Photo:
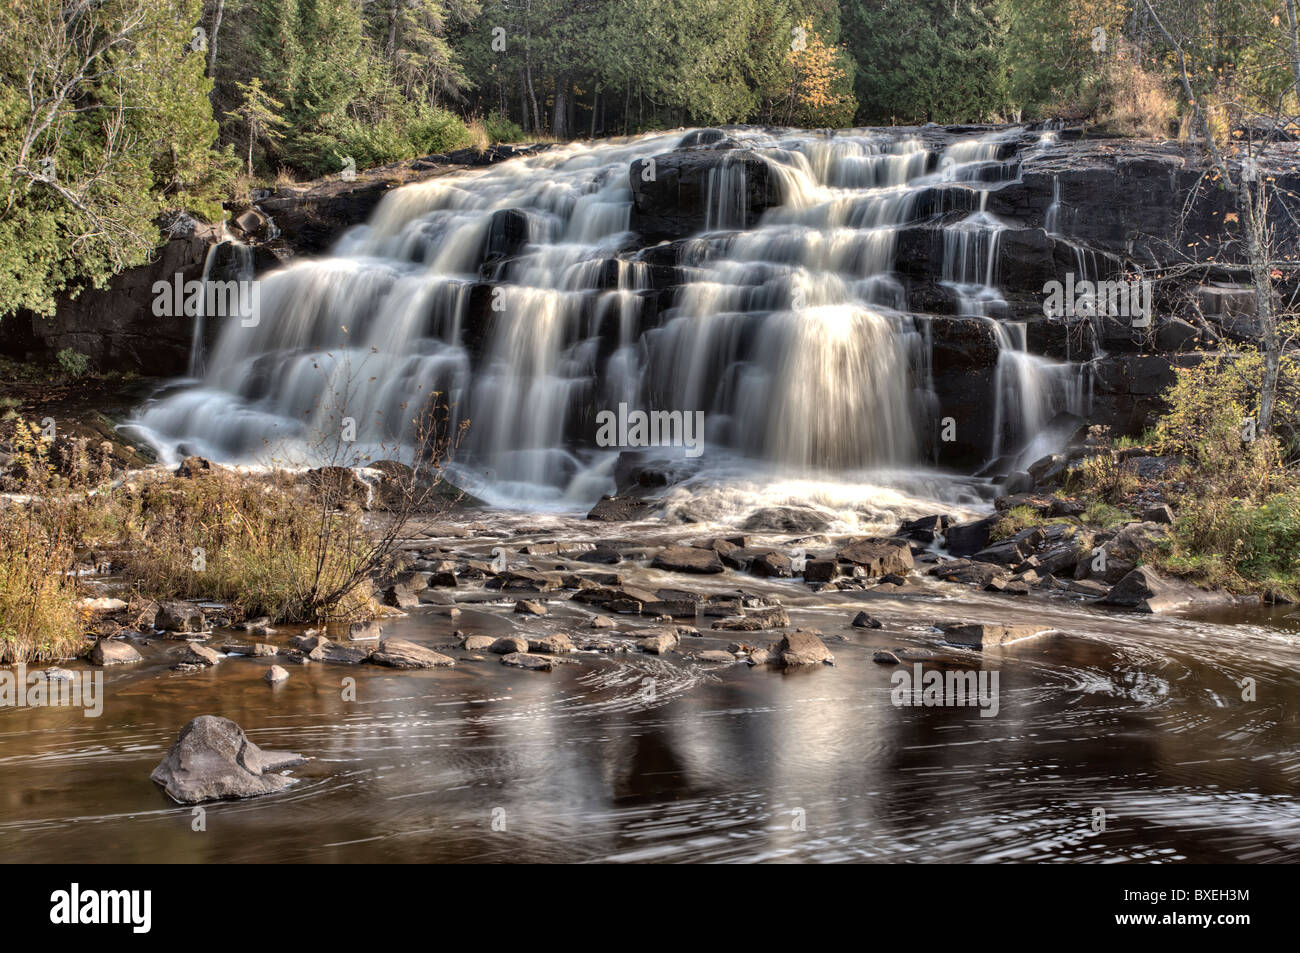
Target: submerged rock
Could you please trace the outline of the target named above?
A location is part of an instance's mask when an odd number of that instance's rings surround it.
[[[554,661],[543,655],[532,655],[524,653],[514,652],[502,656],[502,664],[523,669],[548,672],[553,670]]]
[[[211,800],[253,797],[280,791],[294,783],[292,779],[272,772],[305,761],[300,754],[281,751],[264,751],[248,740],[241,726],[226,718],[205,715],[194,719],[184,727],[164,758],[151,774],[151,780],[162,786],[173,801],[188,804]]]
[[[1049,626],[1030,624],[1011,625],[999,623],[971,622],[945,622],[937,624],[946,641],[952,644],[976,648],[982,648],[1016,641],[1050,633],[1054,630]]]

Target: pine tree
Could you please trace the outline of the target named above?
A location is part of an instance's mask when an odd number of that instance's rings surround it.
[[[283,108],[283,104],[266,93],[263,89],[259,78],[254,77],[247,83],[236,83],[243,96],[242,104],[238,109],[227,112],[227,117],[242,122],[247,128],[247,174],[251,177],[253,173],[253,154],[255,142],[277,142],[283,139],[282,129],[287,125],[278,112]]]

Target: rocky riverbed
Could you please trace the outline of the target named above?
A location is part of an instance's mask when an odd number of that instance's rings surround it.
[[[1104,604],[1097,582],[1043,562],[1060,540],[1022,539],[1013,565],[1005,541],[952,557],[945,528],[959,549],[976,546],[980,520],[918,516],[869,536],[667,523],[658,515],[622,522],[471,507],[404,530],[402,568],[380,581],[391,616],[315,629],[253,621],[231,628],[223,605],[97,603],[94,614],[125,629],[99,642],[105,685],[102,716],[49,707],[2,710],[9,792],[1,854],[12,862],[70,849],[117,860],[490,860],[494,858],[596,860],[1282,860],[1300,857],[1291,785],[1299,736],[1286,713],[1300,700],[1298,621],[1287,607],[1218,606],[1152,614]],[[203,714],[229,719],[259,748],[300,757],[259,780],[170,787],[163,767],[182,727]],[[984,675],[984,696],[926,698],[921,685],[928,673]],[[126,580],[93,576],[101,599],[130,599]],[[1138,523],[1114,537],[1147,535],[1155,524]],[[204,830],[195,829],[194,803],[204,806]],[[795,505],[768,520],[801,515]],[[65,664],[83,674],[94,661]]]

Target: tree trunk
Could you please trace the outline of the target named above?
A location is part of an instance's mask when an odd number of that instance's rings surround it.
[[[1249,263],[1256,300],[1256,312],[1263,346],[1264,368],[1260,388],[1257,428],[1260,434],[1271,432],[1271,420],[1275,407],[1280,364],[1280,341],[1273,308],[1273,294],[1267,243],[1267,207],[1256,194],[1254,183],[1243,180],[1240,185],[1239,198],[1246,238]]]
[[[218,4],[215,15],[211,39],[209,48],[208,75],[212,76],[214,72],[217,52],[217,44],[219,32],[222,22],[224,11],[225,0],[218,0]]]
[[[562,74],[556,78],[552,123],[552,134],[557,138],[563,140],[569,137],[567,100],[568,94],[569,79],[567,74]]]
[[[535,130],[534,126],[530,124],[530,116],[528,102],[528,91],[524,72],[521,68],[519,72],[520,96],[521,118],[521,123],[523,130],[526,134],[530,134]]]
[[[594,139],[596,134],[597,110],[599,105],[600,95],[600,89],[597,84],[593,89],[593,98],[591,108],[589,139]]]
[[[399,8],[399,0],[390,0],[389,9],[389,27],[386,41],[385,52],[394,68],[396,67],[396,38]]]

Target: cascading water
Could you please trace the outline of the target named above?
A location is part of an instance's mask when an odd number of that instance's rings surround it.
[[[620,406],[705,412],[708,454],[701,465],[802,478],[864,481],[863,473],[919,471],[925,434],[936,414],[928,316],[908,313],[906,288],[895,271],[899,233],[945,208],[976,209],[944,228],[943,282],[955,291],[958,313],[990,322],[1000,351],[993,394],[999,421],[991,456],[1020,448],[1059,410],[1079,411],[1075,369],[1027,353],[1023,328],[1006,327],[995,275],[1001,224],[985,210],[987,189],[1016,175],[1002,136],[974,137],[938,150],[916,135],[743,132],[733,134],[748,155],[764,162],[783,199],[748,228],[752,167],[726,154],[708,170],[704,233],[679,245],[677,265],[686,280],[666,303],[631,227],[630,164],[672,151],[681,135],[649,135],[595,146],[578,145],[401,188],[386,197],[368,222],[341,236],[330,258],[296,263],[261,278],[261,317],[254,327],[228,322],[197,386],[145,406],[133,423],[169,457],[192,451],[219,459],[315,462],[347,416],[356,422],[356,442],[346,445],[347,462],[410,454],[412,407],[436,391],[450,407],[451,425],[469,422],[457,461],[460,475],[488,499],[586,503],[614,489],[613,464],[619,450],[594,445],[596,411]]]

